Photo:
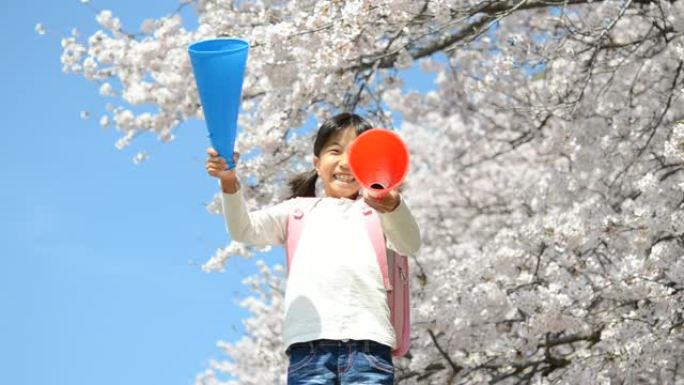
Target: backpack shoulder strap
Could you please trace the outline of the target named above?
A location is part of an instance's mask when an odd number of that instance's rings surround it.
[[[387,291],[387,297],[390,310],[390,320],[395,331],[396,339],[396,347],[392,351],[392,357],[400,357],[405,355],[410,347],[410,327],[411,323],[410,310],[410,298],[408,264],[408,258],[386,248],[384,235],[381,227],[379,215],[363,202],[362,210],[368,233],[376,253],[377,258],[383,277],[384,284]]]
[[[287,223],[286,244],[287,266],[287,272],[289,276],[290,269],[297,245],[300,238],[303,227],[305,214],[307,214],[320,199],[321,198],[295,198],[294,203],[294,208],[289,214]]]
[[[389,293],[394,289],[389,278],[389,273],[387,253],[384,234],[380,223],[380,219],[377,213],[361,200],[361,209],[364,219],[369,237],[373,246],[382,275],[385,288]]]

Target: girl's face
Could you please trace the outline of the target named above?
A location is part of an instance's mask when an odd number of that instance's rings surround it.
[[[355,140],[357,136],[354,128],[347,128],[330,137],[321,150],[319,156],[314,156],[314,166],[319,176],[323,182],[324,188],[327,196],[338,198],[355,198],[360,188],[360,184],[355,180],[348,166],[348,152],[350,144]]]

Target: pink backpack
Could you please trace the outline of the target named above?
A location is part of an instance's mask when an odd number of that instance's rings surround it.
[[[359,214],[364,215],[366,226],[378,260],[387,294],[390,311],[391,322],[394,328],[397,340],[397,348],[392,351],[392,356],[397,357],[403,356],[407,353],[410,343],[410,302],[408,259],[406,256],[399,255],[385,247],[385,238],[380,223],[380,219],[376,212],[362,201],[358,201],[359,209]],[[288,274],[303,227],[305,214],[311,210],[319,198],[297,198],[297,207],[288,217],[286,249],[287,255],[287,270]]]

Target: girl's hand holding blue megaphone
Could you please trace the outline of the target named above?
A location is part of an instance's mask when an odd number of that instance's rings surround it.
[[[218,155],[220,154],[213,148],[211,147],[207,149],[208,158],[206,162],[206,169],[209,175],[213,176],[219,179],[224,193],[233,194],[237,192],[239,188],[239,182],[235,171],[236,167],[228,169],[228,164],[224,158]],[[233,164],[236,166],[240,155],[238,152],[234,152],[233,157]]]

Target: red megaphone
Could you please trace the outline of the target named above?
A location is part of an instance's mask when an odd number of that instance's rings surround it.
[[[375,128],[364,132],[357,137],[351,145],[349,152],[349,167],[356,180],[375,197],[382,198],[390,191],[402,183],[408,171],[409,157],[407,148],[399,136],[395,133],[386,129],[379,129]]]

